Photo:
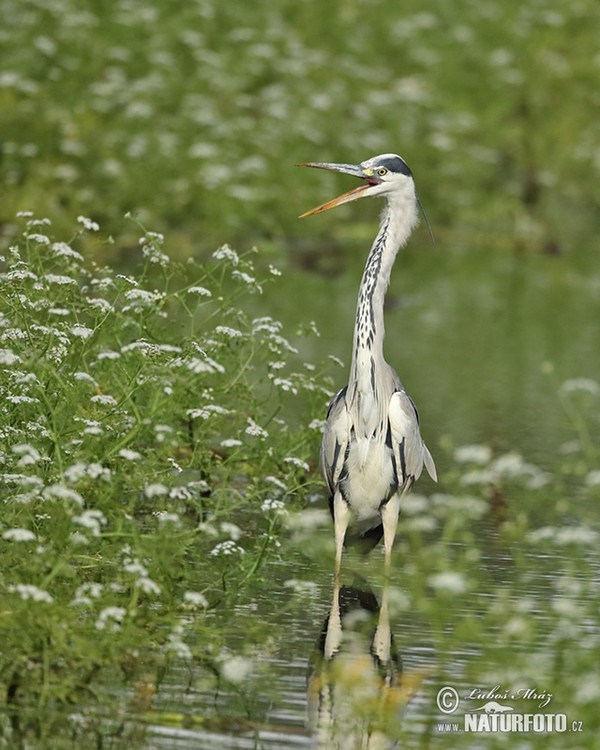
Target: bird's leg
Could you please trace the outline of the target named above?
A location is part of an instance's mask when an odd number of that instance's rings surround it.
[[[385,560],[385,572],[386,580],[390,578],[391,562],[391,553],[396,531],[398,520],[400,504],[400,495],[394,494],[382,508],[381,512],[384,536]]]
[[[350,517],[350,510],[349,506],[342,496],[340,492],[336,492],[333,500],[335,541],[336,548],[335,567],[335,582],[339,585],[339,578],[343,546],[344,540]]]

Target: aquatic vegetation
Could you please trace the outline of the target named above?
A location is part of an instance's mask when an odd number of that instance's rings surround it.
[[[83,688],[93,697],[106,675],[130,670],[129,662],[139,660],[145,671],[161,668],[173,657],[193,659],[195,648],[187,641],[203,629],[203,616],[225,596],[232,601],[278,551],[282,510],[303,497],[317,437],[285,422],[285,401],[298,397],[320,408],[330,392],[323,376],[294,367],[295,348],[278,321],[254,318],[243,310],[243,299],[259,285],[244,278],[259,273],[249,258],[222,247],[206,265],[175,265],[166,256],[164,238],[145,231],[140,246],[138,274],[124,276],[86,259],[78,250],[85,234],[99,228],[84,218],[70,242],[52,240],[50,223],[26,213],[2,260],[0,334],[3,349],[0,389],[5,407],[0,418],[3,594],[1,671],[13,706],[72,702]],[[268,377],[268,361],[274,357],[287,383]],[[242,679],[235,659],[223,671]],[[143,639],[143,658],[137,653]]]

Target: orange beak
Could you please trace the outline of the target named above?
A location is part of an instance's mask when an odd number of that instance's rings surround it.
[[[365,170],[362,166],[357,165],[330,163],[304,163],[296,165],[298,166],[319,168],[351,175],[365,180],[365,182],[357,187],[301,215],[299,218],[303,218],[367,196],[372,192],[368,189],[380,183],[377,179],[373,177],[372,170]]]

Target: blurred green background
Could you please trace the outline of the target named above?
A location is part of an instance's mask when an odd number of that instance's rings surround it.
[[[226,239],[238,247],[271,240],[290,251],[314,241],[315,226],[297,225],[294,217],[334,185],[324,177],[322,193],[315,175],[293,170],[296,161],[324,159],[357,161],[379,152],[400,151],[416,173],[420,194],[441,242],[459,245],[475,243],[491,251],[505,245],[555,252],[585,244],[598,230],[596,181],[600,164],[598,6],[593,0],[570,3],[542,0],[474,0],[311,2],[218,2],[210,0],[163,2],[59,0],[5,0],[2,5],[0,103],[2,154],[0,221],[9,222],[16,211],[34,207],[69,226],[73,214],[86,211],[106,229],[118,229],[125,211],[139,211],[159,229],[180,232],[196,254]],[[340,222],[340,216],[324,218],[320,233]],[[371,215],[367,206],[352,211]]]

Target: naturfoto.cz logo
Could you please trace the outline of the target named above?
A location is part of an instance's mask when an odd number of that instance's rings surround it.
[[[445,721],[438,722],[437,729],[439,733],[465,732],[482,733],[524,733],[581,732],[583,728],[581,721],[570,721],[565,713],[542,712],[538,709],[547,707],[553,698],[551,693],[530,688],[519,688],[515,690],[501,690],[499,685],[489,690],[474,688],[466,693],[462,700],[477,701],[486,701],[483,705],[475,706],[469,705],[462,718],[462,723],[457,721],[456,713],[461,705],[461,698],[455,687],[445,685],[437,692],[436,701],[439,711],[445,715]],[[513,706],[505,702],[510,700],[533,701],[537,703],[537,711],[523,713],[517,712]]]

